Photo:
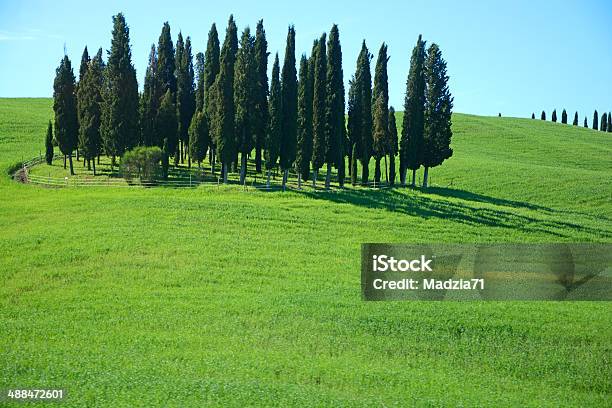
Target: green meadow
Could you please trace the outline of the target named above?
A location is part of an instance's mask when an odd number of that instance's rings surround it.
[[[360,293],[360,243],[370,242],[612,242],[612,134],[536,120],[454,114],[453,157],[430,171],[432,187],[427,190],[347,188],[328,192],[308,189],[286,192],[207,184],[195,188],[125,187],[52,188],[15,182],[7,174],[17,163],[43,153],[46,124],[52,116],[51,99],[0,99],[0,388],[64,388],[67,395],[61,406],[346,406],[612,406],[612,303],[600,302],[363,302]],[[50,168],[44,164],[33,170],[42,175],[65,176],[59,157]],[[84,178],[82,163],[75,161],[75,172]]]

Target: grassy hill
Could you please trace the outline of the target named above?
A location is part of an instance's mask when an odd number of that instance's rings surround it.
[[[384,190],[350,189],[340,192],[265,192],[231,187],[201,186],[196,189],[85,188],[53,189],[21,184],[0,176],[0,388],[66,388],[68,405],[128,406],[245,405],[388,405],[454,406],[461,405],[604,406],[612,403],[612,305],[604,302],[444,302],[363,302],[360,298],[360,243],[365,242],[612,242],[612,134],[527,119],[487,117],[454,115],[453,157],[430,172],[434,186],[426,192],[404,189]],[[46,124],[52,113],[49,99],[0,99],[0,168],[3,174],[15,163],[42,151]]]

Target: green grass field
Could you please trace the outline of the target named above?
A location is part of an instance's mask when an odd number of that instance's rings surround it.
[[[525,119],[454,115],[453,157],[431,172],[433,186],[429,191],[348,189],[338,192],[267,192],[231,186],[204,185],[197,188],[50,188],[14,183],[7,174],[9,167],[42,151],[47,120],[52,116],[50,99],[0,99],[0,206],[0,388],[65,388],[68,395],[62,406],[288,406],[612,406],[612,304],[603,302],[363,302],[360,297],[360,243],[368,242],[612,242],[612,135],[586,129]]]

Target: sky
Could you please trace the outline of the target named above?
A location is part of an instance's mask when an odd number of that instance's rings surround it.
[[[205,51],[208,30],[215,21],[222,43],[229,15],[233,13],[240,32],[247,24],[254,31],[257,21],[263,17],[271,55],[269,69],[276,51],[282,62],[288,24],[295,24],[297,61],[302,53],[310,53],[312,41],[338,23],[343,54],[344,79],[348,91],[348,81],[355,70],[357,56],[364,38],[373,56],[372,69],[380,46],[384,42],[388,44],[390,104],[402,111],[411,52],[420,33],[429,45],[434,42],[439,45],[447,62],[451,91],[455,99],[455,111],[464,113],[526,117],[546,109],[549,118],[553,109],[567,109],[571,121],[575,110],[591,120],[594,108],[601,112],[612,110],[612,53],[610,49],[612,34],[612,6],[608,0],[576,1],[534,1],[516,0],[503,2],[438,0],[434,2],[408,0],[383,2],[354,0],[350,1],[317,0],[303,1],[203,1],[179,0],[159,2],[154,0],[54,1],[0,0],[0,97],[51,97],[55,69],[66,51],[77,71],[83,49],[87,44],[91,55],[101,46],[106,51],[110,46],[113,15],[123,11],[129,26],[133,59],[141,87],[151,44],[157,42],[163,23],[169,21],[174,42],[179,31],[192,37],[194,52]]]

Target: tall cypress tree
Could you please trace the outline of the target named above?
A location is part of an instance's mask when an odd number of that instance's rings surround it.
[[[398,152],[398,134],[396,122],[395,111],[392,105],[389,109],[388,131],[389,135],[389,152],[388,152],[390,159],[389,168],[390,166],[389,175],[389,182],[390,186],[394,186],[395,180],[395,157]]]
[[[280,148],[281,116],[281,86],[279,76],[280,69],[278,55],[276,54],[272,70],[272,74],[270,87],[269,110],[269,122],[265,142],[264,151],[265,165],[267,172],[267,186],[270,187],[270,175],[272,170],[276,167],[279,155]]]
[[[210,143],[210,161],[212,174],[215,175],[216,143],[213,128],[213,122],[215,113],[217,109],[216,105],[217,101],[212,94],[213,86],[220,70],[220,45],[216,25],[213,23],[208,34],[208,39],[204,62],[204,88],[203,92],[204,98],[204,110],[209,126],[209,132],[211,132]]]
[[[240,47],[237,53],[235,69],[234,90],[235,118],[235,129],[237,150],[241,155],[240,183],[244,185],[246,181],[247,163],[247,157],[255,145],[255,93],[256,89],[255,84],[257,80],[257,72],[255,62],[255,51],[254,38],[251,36],[249,27],[246,27],[241,35]]]
[[[149,56],[149,60],[145,76],[143,91],[140,100],[140,130],[141,134],[140,139],[141,143],[145,146],[155,146],[162,147],[163,142],[155,130],[155,123],[161,97],[160,92],[161,89],[158,74],[158,70],[157,49],[152,44]]]
[[[297,131],[296,168],[298,179],[298,188],[301,188],[301,183],[302,179],[307,180],[310,169],[310,159],[312,155],[312,110],[313,106],[312,97],[312,88],[311,79],[309,73],[309,61],[303,54],[300,63],[298,89],[298,108]]]
[[[208,124],[204,112],[201,110],[197,110],[192,119],[189,130],[189,152],[190,160],[196,161],[199,167],[201,167],[201,163],[204,159],[209,145],[209,135]]]
[[[343,187],[344,181],[344,141],[346,136],[345,117],[344,106],[345,108],[344,84],[342,62],[342,52],[340,42],[338,26],[334,24],[331,29],[328,41],[327,71],[326,76],[327,87],[326,92],[326,126],[325,161],[327,164],[327,170],[325,186],[329,190],[331,178],[331,170],[332,166],[336,167],[338,171],[338,179],[340,187]]]
[[[54,156],[53,135],[53,126],[51,120],[49,120],[45,140],[45,156],[46,162],[48,165],[52,165],[52,161]]]
[[[541,120],[545,121],[546,119],[546,115],[545,111],[542,111],[541,116]]]
[[[313,182],[313,187],[316,188],[316,182],[318,170],[320,169],[325,161],[325,156],[326,148],[325,144],[326,140],[325,134],[326,130],[326,118],[325,114],[327,81],[326,79],[327,73],[326,35],[324,32],[318,42],[315,57],[313,96],[313,150],[312,154]]]
[[[600,129],[601,131],[606,132],[607,130],[607,113],[604,112],[602,116],[601,121]]]
[[[551,118],[553,123],[556,123],[557,122],[557,118],[556,109],[554,109],[552,114],[552,118]]]
[[[223,181],[227,184],[227,179],[229,166],[235,158],[236,152],[236,142],[234,128],[234,122],[235,108],[233,95],[236,52],[238,47],[237,28],[232,15],[230,15],[220,58],[220,70],[214,82],[212,93],[213,93],[211,102],[214,107],[214,114],[211,122],[211,129],[214,135],[217,152],[216,153],[223,166]]]
[[[573,122],[573,126],[578,126],[578,113],[576,110]]]
[[[55,117],[55,135],[60,151],[69,158],[71,176],[74,175],[72,156],[72,152],[77,148],[78,136],[77,103],[75,92],[75,78],[69,57],[65,55],[56,71],[56,76],[54,82],[54,90],[53,95],[54,101],[53,106]],[[64,160],[64,168],[66,168],[66,164]]]
[[[180,158],[181,163],[184,163],[185,156],[189,139],[188,131],[196,106],[194,83],[194,75],[193,60],[190,37],[187,37],[183,44],[181,32],[177,41],[176,65],[177,71],[177,94],[176,98],[177,102],[178,128],[179,141],[180,145],[178,151],[179,153],[177,158]]]
[[[289,170],[294,164],[296,155],[297,133],[297,105],[298,89],[295,52],[295,30],[293,26],[289,26],[288,30],[284,60],[281,76],[281,135],[279,165],[283,173],[282,187],[284,191],[286,184]]]
[[[105,69],[105,86],[102,94],[103,100],[102,119],[101,130],[106,154],[112,157],[112,164],[114,164],[115,156],[122,155],[124,151],[136,145],[138,132],[138,86],[136,78],[136,72],[131,60],[131,51],[129,41],[129,29],[125,21],[124,15],[120,13],[113,17],[114,28],[113,26],[111,47],[107,65]]]
[[[372,147],[373,143],[372,130],[372,88],[370,66],[370,61],[372,56],[369,52],[364,39],[357,61],[357,67],[353,82],[352,97],[354,100],[350,122],[351,134],[352,132],[353,151],[352,178],[356,179],[356,160],[360,160],[362,167],[362,184],[367,186],[369,177],[369,162],[372,155]]]
[[[448,79],[446,65],[438,46],[434,43],[429,47],[425,67],[425,73],[427,80],[425,115],[425,126],[423,164],[424,166],[423,187],[428,188],[428,169],[440,165],[443,161],[452,156],[453,151],[450,147],[452,134],[451,121],[453,102],[453,98],[448,87]]]
[[[594,111],[593,120],[593,124],[592,129],[597,130],[598,130],[598,114],[597,110]]]
[[[158,57],[158,68],[160,88],[160,93],[163,97],[168,89],[174,96],[177,89],[177,85],[175,73],[176,69],[175,51],[171,36],[171,31],[169,23],[165,21],[158,42],[158,49],[157,53]]]
[[[376,161],[375,170],[375,183],[380,185],[381,177],[381,170],[380,165],[381,159],[389,153],[390,149],[389,145],[390,143],[388,131],[388,120],[389,116],[388,103],[388,85],[387,64],[388,60],[387,51],[387,46],[383,43],[379,51],[375,71],[373,94],[373,154]]]
[[[608,116],[607,130],[608,132],[612,132],[612,115],[609,111],[607,118]]]
[[[257,174],[262,172],[262,149],[264,145],[265,138],[268,121],[268,76],[267,72],[268,66],[268,60],[267,41],[265,31],[263,25],[263,20],[259,20],[257,24],[255,40],[255,60],[257,75],[255,97],[256,99],[254,108],[255,144],[255,165]]]
[[[91,169],[91,163],[93,160],[93,169],[94,175],[96,174],[95,159],[100,153],[101,141],[100,133],[103,77],[102,68],[96,57],[89,64],[83,78],[80,82],[77,93],[78,107],[79,135],[79,148],[81,151],[89,169]]]
[[[564,108],[562,112],[562,116],[561,123],[563,124],[567,124],[567,119],[568,121],[567,114],[567,113],[565,109]]]
[[[407,168],[412,170],[412,187],[415,187],[416,171],[421,165],[423,161],[424,129],[425,85],[425,69],[424,67],[426,54],[425,49],[425,44],[420,34],[413,50],[411,58],[404,107],[405,114],[403,118],[402,137],[400,143],[400,177],[402,186],[405,185],[406,175]]]
[[[359,156],[358,151],[358,146],[361,146],[361,123],[362,119],[361,108],[361,99],[360,84],[353,74],[353,77],[349,81],[348,104],[348,121],[347,125],[348,129],[349,151],[349,172],[351,176],[351,182],[354,187],[357,182],[357,161]],[[357,69],[359,70],[359,65]]]

